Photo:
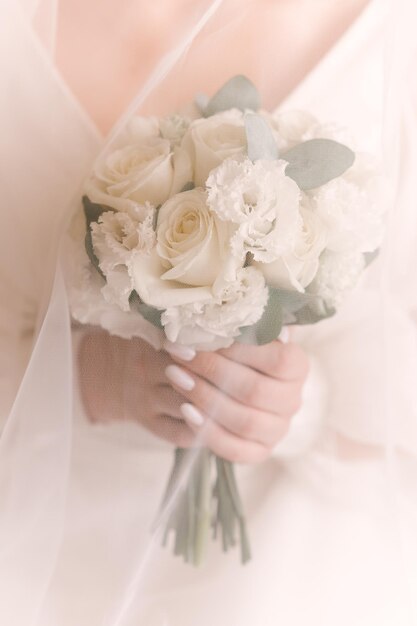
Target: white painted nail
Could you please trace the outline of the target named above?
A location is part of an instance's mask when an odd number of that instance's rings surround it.
[[[196,355],[196,351],[190,347],[174,343],[167,341],[164,342],[164,347],[167,352],[173,356],[185,361],[189,361],[193,360]]]
[[[278,338],[281,342],[285,344],[289,343],[290,339],[290,331],[288,327],[286,326],[285,325],[282,329],[280,334]]]
[[[165,373],[168,379],[174,384],[182,389],[189,391],[193,389],[195,385],[195,383],[192,377],[188,375],[185,371],[175,365],[170,365],[165,368]]]
[[[180,407],[181,412],[186,421],[196,426],[201,426],[204,422],[204,417],[197,408],[193,405],[189,403],[183,403]]]

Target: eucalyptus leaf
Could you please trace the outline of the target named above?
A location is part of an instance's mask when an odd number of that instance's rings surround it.
[[[329,318],[333,316],[336,312],[336,310],[327,306],[324,301],[320,298],[321,310],[322,311],[318,311],[315,307],[314,310],[311,306],[307,305],[303,307],[297,311],[292,313],[293,318],[292,321],[289,319],[284,321],[286,325],[309,325],[314,324]]]
[[[156,207],[153,218],[153,229],[156,233],[157,228],[159,211],[160,211],[161,205],[160,205]]]
[[[254,259],[254,256],[252,252],[247,252],[246,255],[244,264],[244,268],[251,266],[252,263]]]
[[[355,153],[344,145],[329,139],[318,138],[301,143],[295,146],[280,156],[289,163],[286,169],[286,175],[293,179],[302,190],[310,190],[325,184],[333,179],[342,175],[353,163],[355,159]]]
[[[198,93],[195,97],[194,101],[197,107],[200,111],[203,116],[205,114],[204,113],[209,103],[210,99],[207,95],[202,93]]]
[[[100,204],[92,203],[88,197],[89,196],[84,195],[82,200],[86,221],[85,248],[90,261],[99,274],[105,279],[105,277],[99,265],[99,260],[95,253],[92,240],[91,224],[98,222],[99,219],[102,214],[108,211],[113,211],[113,209]]]
[[[184,192],[190,191],[194,189],[195,189],[195,183],[192,181],[190,181],[186,183],[181,190],[181,193]]]
[[[246,326],[239,328],[241,334],[236,337],[235,341],[239,343],[251,345],[257,345],[257,342],[255,325],[251,326]]]
[[[277,160],[279,157],[279,150],[270,126],[266,120],[259,115],[250,113],[245,115],[245,126],[248,150],[248,157],[253,162],[261,159],[270,160]]]
[[[278,290],[270,287],[268,301],[261,318],[255,325],[241,328],[241,334],[236,340],[241,343],[249,343],[259,345],[263,345],[269,343],[277,338],[281,331],[283,323],[283,311]]]
[[[145,319],[157,328],[162,329],[163,327],[161,320],[161,318],[163,311],[148,305],[142,301],[135,290],[133,290],[129,298],[129,302],[131,310],[138,312]]]
[[[202,112],[205,117],[209,117],[223,111],[236,108],[242,111],[251,110],[255,111],[259,109],[261,105],[261,101],[259,93],[254,84],[243,75],[237,75],[225,83],[215,94],[209,101]]]
[[[98,222],[101,215],[105,212],[112,210],[114,210],[109,207],[105,206],[101,204],[91,202],[88,196],[84,195],[82,198],[83,207],[88,227],[94,222]]]
[[[379,255],[380,250],[378,249],[376,249],[376,250],[372,252],[368,252],[364,253],[365,265],[367,268]]]
[[[296,291],[293,291],[269,287],[274,290],[279,300],[281,305],[285,312],[293,313],[301,309],[316,300],[316,296],[305,292],[304,293]]]

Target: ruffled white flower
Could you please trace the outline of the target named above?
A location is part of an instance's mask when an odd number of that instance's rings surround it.
[[[118,210],[126,211],[138,204],[149,202],[156,206],[166,201],[169,197],[182,189],[192,178],[192,171],[190,159],[186,151],[177,147],[172,149],[170,141],[157,136],[145,135],[137,143],[126,145],[115,150],[96,163],[92,177],[87,181],[85,191],[92,202],[102,204]]]
[[[85,229],[85,221],[81,212],[73,224],[64,242],[64,270],[72,317],[80,323],[98,326],[117,336],[127,339],[137,337],[145,340],[157,349],[162,347],[164,333],[135,312],[121,310],[119,305],[107,301],[103,296],[104,280],[90,262],[86,252],[84,243]]]
[[[382,197],[383,187],[373,162],[368,156],[358,153],[355,162],[344,174],[319,188],[308,193],[312,208],[322,220],[328,230],[328,249],[335,252],[372,252],[380,246],[383,238],[384,228],[384,216],[386,209],[386,203]]]
[[[129,297],[134,287],[130,271],[133,255],[139,253],[148,253],[155,244],[155,233],[153,227],[155,208],[148,204],[126,213],[122,212],[109,211],[102,214],[97,222],[91,225],[92,240],[94,251],[98,259],[100,268],[106,279],[106,283],[102,289],[103,296],[107,302],[116,304],[124,311],[129,311]]]
[[[238,161],[227,159],[211,173],[207,181],[208,203],[212,211],[222,220],[237,224],[237,229],[231,241],[232,250],[237,257],[244,258],[247,253],[251,253],[256,261],[268,263],[273,261],[291,249],[301,222],[299,209],[300,197],[300,190],[294,181],[285,175],[286,162],[281,160],[275,161],[258,160],[254,163],[248,159]]]
[[[295,289],[304,293],[304,288],[310,284],[317,272],[319,265],[319,258],[326,246],[327,240],[326,228],[319,216],[308,206],[306,197],[300,209],[301,220],[297,234],[290,251],[272,263],[262,264],[255,264],[263,274],[268,284],[273,287],[290,290]]]
[[[313,281],[308,288],[308,292],[317,295],[325,301],[328,307],[338,309],[346,296],[356,285],[365,267],[365,262],[364,255],[359,252],[338,253],[326,251],[321,255],[319,268]]]
[[[203,350],[214,350],[231,345],[235,337],[240,334],[240,328],[254,324],[260,319],[268,300],[268,292],[262,274],[254,268],[248,267],[237,271],[236,280],[232,282],[223,282],[220,288],[213,290],[213,296],[207,301],[197,302],[175,307],[168,307],[161,317],[167,337],[171,341]]]

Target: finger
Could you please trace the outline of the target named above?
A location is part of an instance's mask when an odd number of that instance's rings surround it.
[[[274,445],[286,434],[289,424],[289,416],[280,416],[241,405],[200,377],[193,377],[194,385],[192,389],[184,390],[177,386],[178,391],[195,407],[200,415],[194,413],[196,423],[201,423],[207,418],[212,419],[227,430],[240,438],[266,445]],[[175,377],[178,373],[171,366],[168,371],[174,386],[180,379]],[[180,412],[187,418],[193,420],[193,415],[184,413],[183,406],[180,406]]]
[[[142,424],[157,437],[169,442],[178,447],[186,448],[193,447],[196,439],[196,435],[186,422],[166,415],[155,415]]]
[[[152,402],[153,411],[159,415],[167,415],[179,419],[183,419],[180,407],[186,400],[185,396],[174,389],[171,384],[160,384],[155,387],[155,396]]]
[[[285,416],[294,413],[294,403],[300,394],[301,386],[301,381],[281,381],[262,374],[246,366],[231,360],[216,352],[198,353],[193,360],[187,363],[187,370],[181,362],[182,369],[192,375],[195,384],[198,377],[204,379],[224,392],[242,405],[263,411]],[[172,356],[173,360],[177,362],[177,358]],[[176,384],[181,384],[179,379]]]
[[[143,341],[141,348],[141,353],[137,352],[135,357],[138,374],[139,377],[144,380],[149,380],[156,384],[166,382],[164,371],[171,361],[170,355],[165,351],[156,351],[149,345],[145,345]]]
[[[290,343],[284,344],[278,340],[262,346],[234,343],[231,347],[219,351],[220,354],[230,360],[250,367],[262,373],[279,380],[284,381],[296,381],[305,379],[308,372],[308,358],[304,351],[296,343]]]
[[[266,446],[259,443],[242,439],[226,430],[216,422],[211,420],[207,420],[202,428],[191,425],[191,427],[199,437],[199,441],[220,457],[236,463],[257,463],[265,460],[270,456],[271,450]]]

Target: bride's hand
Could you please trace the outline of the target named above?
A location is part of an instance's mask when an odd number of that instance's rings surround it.
[[[158,436],[180,447],[190,447],[195,443],[197,433],[199,443],[205,445],[218,455],[229,460],[246,463],[258,462],[267,458],[274,447],[286,434],[291,418],[300,406],[302,389],[308,370],[308,358],[297,344],[276,341],[263,347],[235,344],[230,348],[213,353],[205,351],[194,356],[192,351],[167,344],[170,354],[164,351],[158,352],[141,340],[125,341],[101,331],[94,331],[85,336],[81,344],[79,354],[81,394],[89,416],[94,421],[107,421],[113,419],[134,419]]]
[[[188,400],[179,407],[182,415],[195,434],[201,432],[201,442],[218,455],[235,462],[251,463],[265,460],[277,444],[287,433],[291,418],[301,406],[302,389],[308,372],[308,357],[297,344],[275,341],[267,345],[257,346],[236,343],[230,348],[214,352],[202,352],[193,357],[192,352],[171,344],[165,344],[176,364],[167,367],[166,374],[174,388]]]

